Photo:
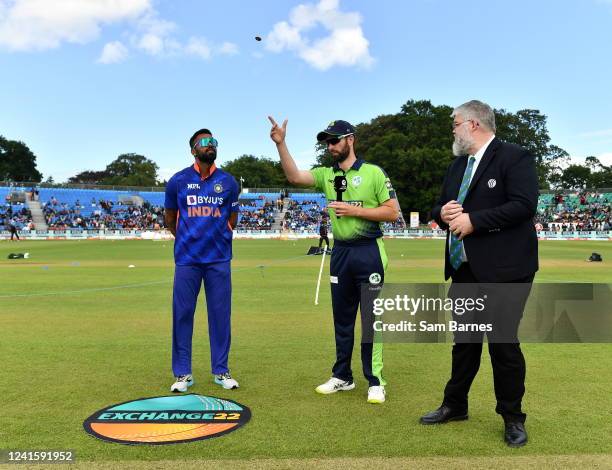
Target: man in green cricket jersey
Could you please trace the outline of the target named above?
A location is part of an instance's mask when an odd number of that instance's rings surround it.
[[[389,179],[381,168],[357,157],[354,152],[355,130],[349,122],[338,120],[333,122],[323,131],[317,135],[317,141],[325,143],[334,160],[333,167],[321,167],[310,170],[299,170],[290,154],[285,141],[287,120],[280,126],[269,116],[272,127],[270,137],[276,144],[284,171],[289,183],[313,187],[324,193],[329,202],[328,206],[334,239],[330,270],[330,277],[337,357],[329,380],[316,388],[317,393],[328,394],[355,388],[351,367],[351,358],[354,341],[354,332],[357,310],[360,305],[362,284],[383,284],[387,260],[382,239],[382,222],[395,222],[399,214],[399,207]],[[369,383],[368,403],[383,403],[385,399],[385,381],[382,376],[382,343],[368,341],[361,344],[361,355],[364,374]]]

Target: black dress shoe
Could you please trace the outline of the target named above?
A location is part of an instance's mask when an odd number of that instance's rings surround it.
[[[523,446],[527,443],[528,439],[526,431],[523,423],[519,422],[505,422],[505,428],[504,439],[509,447],[519,447]]]
[[[420,423],[425,425],[438,424],[442,424],[451,421],[455,421],[464,420],[468,419],[468,415],[466,412],[458,411],[452,409],[445,405],[443,405],[436,410],[429,413],[425,415],[420,418]]]

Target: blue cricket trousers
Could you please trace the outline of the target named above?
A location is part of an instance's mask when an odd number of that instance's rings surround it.
[[[228,358],[231,341],[231,261],[215,263],[184,266],[176,265],[175,270],[173,294],[173,324],[172,365],[174,376],[192,374],[192,342],[194,318],[198,295],[203,281],[205,289],[207,309],[212,373],[217,374],[228,372]]]

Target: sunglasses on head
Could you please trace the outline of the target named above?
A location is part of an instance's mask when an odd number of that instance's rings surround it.
[[[339,143],[341,139],[342,139],[354,134],[350,133],[348,134],[347,134],[331,137],[325,140],[325,143],[329,145],[335,145]]]
[[[202,138],[197,140],[194,144],[194,148],[198,148],[211,146],[216,148],[217,146],[218,148],[218,142],[215,138],[211,137],[205,137],[207,138]]]

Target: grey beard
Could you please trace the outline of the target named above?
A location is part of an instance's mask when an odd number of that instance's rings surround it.
[[[457,156],[462,156],[467,155],[470,153],[471,143],[466,141],[462,139],[456,140],[458,139],[455,139],[452,146],[452,150],[454,155]]]

